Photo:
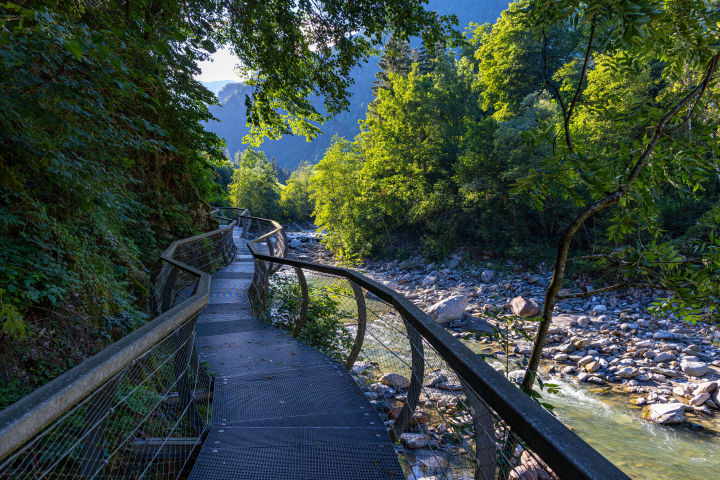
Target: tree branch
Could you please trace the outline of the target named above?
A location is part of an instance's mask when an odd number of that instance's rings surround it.
[[[613,291],[621,290],[633,287],[638,288],[652,288],[662,290],[668,290],[665,287],[647,283],[625,283],[623,284],[618,284],[593,290],[590,292],[585,292],[567,295],[558,295],[556,300],[562,300],[580,298],[585,298],[602,293]]]
[[[573,149],[572,140],[570,134],[570,122],[573,111],[579,98],[587,71],[587,67],[589,62],[595,37],[596,27],[593,19],[591,22],[591,31],[580,77],[574,96],[565,116],[564,126],[568,148],[572,151]]]

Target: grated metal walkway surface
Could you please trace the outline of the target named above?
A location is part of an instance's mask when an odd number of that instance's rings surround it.
[[[252,279],[254,265],[244,240],[239,239],[240,229],[235,230],[235,240],[238,250],[232,264],[213,275],[210,302],[200,317],[196,327],[198,352],[215,376],[210,430],[188,480],[401,480],[405,478],[389,436],[373,407],[342,365],[253,316],[245,293]]]

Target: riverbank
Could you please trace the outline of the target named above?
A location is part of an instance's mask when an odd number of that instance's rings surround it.
[[[648,289],[630,289],[623,291],[601,294],[586,299],[566,300],[558,304],[543,352],[542,372],[563,380],[596,386],[608,392],[626,396],[629,403],[645,408],[643,415],[646,419],[660,423],[693,422],[720,426],[720,331],[716,326],[700,322],[693,326],[674,317],[658,318],[647,312],[648,305],[664,297],[665,292]],[[518,330],[522,328],[531,338],[538,323],[518,318],[514,313],[534,315],[541,303],[552,272],[541,266],[529,272],[515,272],[512,263],[487,262],[480,265],[465,265],[457,256],[438,266],[416,255],[403,262],[369,262],[356,268],[370,277],[403,294],[476,350],[494,341],[484,336],[490,331],[514,326],[508,331],[509,351],[493,351],[499,356],[509,354],[511,361],[517,362],[529,356],[532,345]],[[301,231],[288,233],[299,258],[319,263],[336,264],[333,255],[320,244],[321,234]],[[591,285],[578,285],[572,294]]]

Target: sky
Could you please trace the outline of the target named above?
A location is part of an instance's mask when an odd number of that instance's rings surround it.
[[[237,57],[231,54],[229,50],[217,50],[211,57],[211,61],[200,62],[199,65],[202,71],[200,75],[195,76],[195,80],[207,82],[225,80],[239,80],[238,76],[233,72],[234,67],[237,63]]]

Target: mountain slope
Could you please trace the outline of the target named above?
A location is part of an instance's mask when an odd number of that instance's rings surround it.
[[[266,140],[260,148],[269,158],[276,157],[279,165],[293,169],[303,160],[317,163],[322,157],[334,135],[352,139],[360,132],[358,121],[365,116],[367,106],[373,99],[371,88],[375,73],[378,72],[377,57],[372,57],[364,65],[353,70],[352,76],[356,82],[348,89],[351,94],[349,111],[336,116],[322,126],[322,134],[309,143],[304,137],[286,136],[279,140]],[[244,99],[249,90],[244,84],[227,82],[216,92],[223,107],[214,106],[209,109],[220,122],[209,122],[205,127],[226,140],[228,150],[233,158],[235,153],[248,147],[241,141],[249,131],[246,122]],[[470,22],[481,23],[494,22],[500,14],[510,3],[506,0],[430,0],[428,9],[435,10],[441,15],[455,14],[459,20],[460,29],[464,29]],[[214,91],[208,84],[219,84],[223,82],[207,82],[206,86]]]

